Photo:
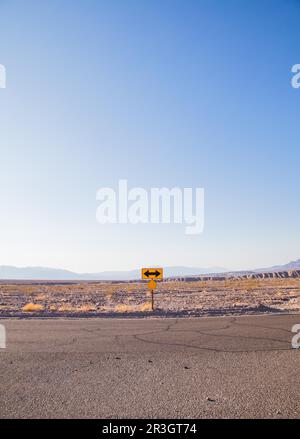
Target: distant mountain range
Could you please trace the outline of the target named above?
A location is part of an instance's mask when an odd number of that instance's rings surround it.
[[[289,262],[288,264],[283,265],[273,266],[269,268],[254,270],[256,272],[265,272],[270,271],[268,272],[280,271],[299,270],[300,268],[300,259],[297,259],[299,260]]]
[[[96,273],[77,273],[67,270],[42,267],[25,267],[21,268],[12,266],[0,266],[0,279],[5,280],[75,280],[113,280],[133,280],[140,279],[140,271],[139,269],[128,271],[107,271]],[[164,277],[193,276],[208,274],[226,273],[230,271],[220,267],[202,268],[178,266],[164,267]],[[300,270],[300,259],[284,265],[275,266],[267,268],[252,270],[238,273],[255,273],[283,271],[296,270]]]
[[[141,271],[139,269],[128,271],[107,271],[96,273],[77,273],[67,270],[42,267],[22,267],[22,268],[11,266],[0,266],[0,279],[11,280],[131,280],[140,279],[141,275]],[[185,276],[208,274],[223,272],[227,271],[226,269],[218,267],[204,268],[173,266],[173,267],[164,267],[164,277]]]

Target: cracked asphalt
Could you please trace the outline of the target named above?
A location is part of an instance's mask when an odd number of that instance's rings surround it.
[[[5,325],[7,334],[7,349],[0,351],[0,418],[300,418],[300,351],[291,348],[292,326],[300,323],[299,315],[265,315],[255,316],[165,319],[159,318],[137,319],[1,319],[0,323]]]

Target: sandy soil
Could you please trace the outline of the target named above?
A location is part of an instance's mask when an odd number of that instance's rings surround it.
[[[146,283],[96,283],[86,282],[77,284],[73,283],[15,283],[2,283],[0,285],[0,317],[25,316],[104,316],[146,316],[152,314],[150,303],[150,294]],[[300,312],[300,279],[251,279],[241,280],[237,280],[197,282],[160,282],[155,293],[155,315],[177,316],[228,315],[291,312]]]

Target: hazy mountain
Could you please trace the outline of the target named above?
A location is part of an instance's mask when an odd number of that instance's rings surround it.
[[[109,271],[97,273],[88,273],[82,274],[79,276],[83,279],[100,280],[129,280],[140,279],[141,273],[140,269],[129,271]],[[215,273],[222,271],[227,271],[226,269],[218,267],[204,268],[189,267],[179,266],[164,267],[164,277],[182,276],[186,276],[202,274]]]
[[[66,270],[43,267],[22,267],[22,268],[11,266],[0,266],[0,279],[13,280],[129,280],[140,279],[140,270],[138,269],[130,271],[108,271],[96,273],[77,273]],[[218,267],[207,268],[179,267],[164,267],[164,277],[194,275],[216,273],[226,271],[226,269]]]
[[[140,269],[128,271],[107,271],[96,273],[77,273],[67,270],[42,267],[22,267],[22,268],[11,266],[0,266],[0,279],[11,280],[131,280],[140,279]],[[188,276],[210,274],[224,273],[230,271],[220,267],[201,268],[195,267],[172,266],[164,268],[164,277]],[[293,270],[300,270],[300,259],[283,265],[249,271],[249,273],[269,272]]]
[[[299,260],[289,262],[288,264],[282,265],[274,266],[267,268],[259,269],[253,271],[257,272],[264,272],[283,271],[296,270],[300,270],[300,259],[297,259]]]
[[[70,271],[61,269],[55,269],[44,267],[24,267],[4,266],[0,266],[0,279],[12,280],[66,280],[79,279],[80,277],[79,275]]]

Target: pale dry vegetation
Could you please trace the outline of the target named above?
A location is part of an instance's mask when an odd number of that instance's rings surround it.
[[[174,281],[159,283],[154,295],[155,299],[155,309],[164,313],[191,315],[239,314],[244,313],[277,312],[300,312],[300,279],[234,279],[232,280],[217,280],[186,282]],[[144,315],[151,312],[150,294],[146,283],[134,282],[115,283],[101,282],[66,283],[62,284],[46,282],[42,284],[33,283],[15,284],[0,284],[0,316],[25,314],[54,316],[61,315],[89,315],[142,313]]]
[[[44,310],[44,306],[40,304],[28,303],[21,309],[25,312],[35,312],[42,311]]]

